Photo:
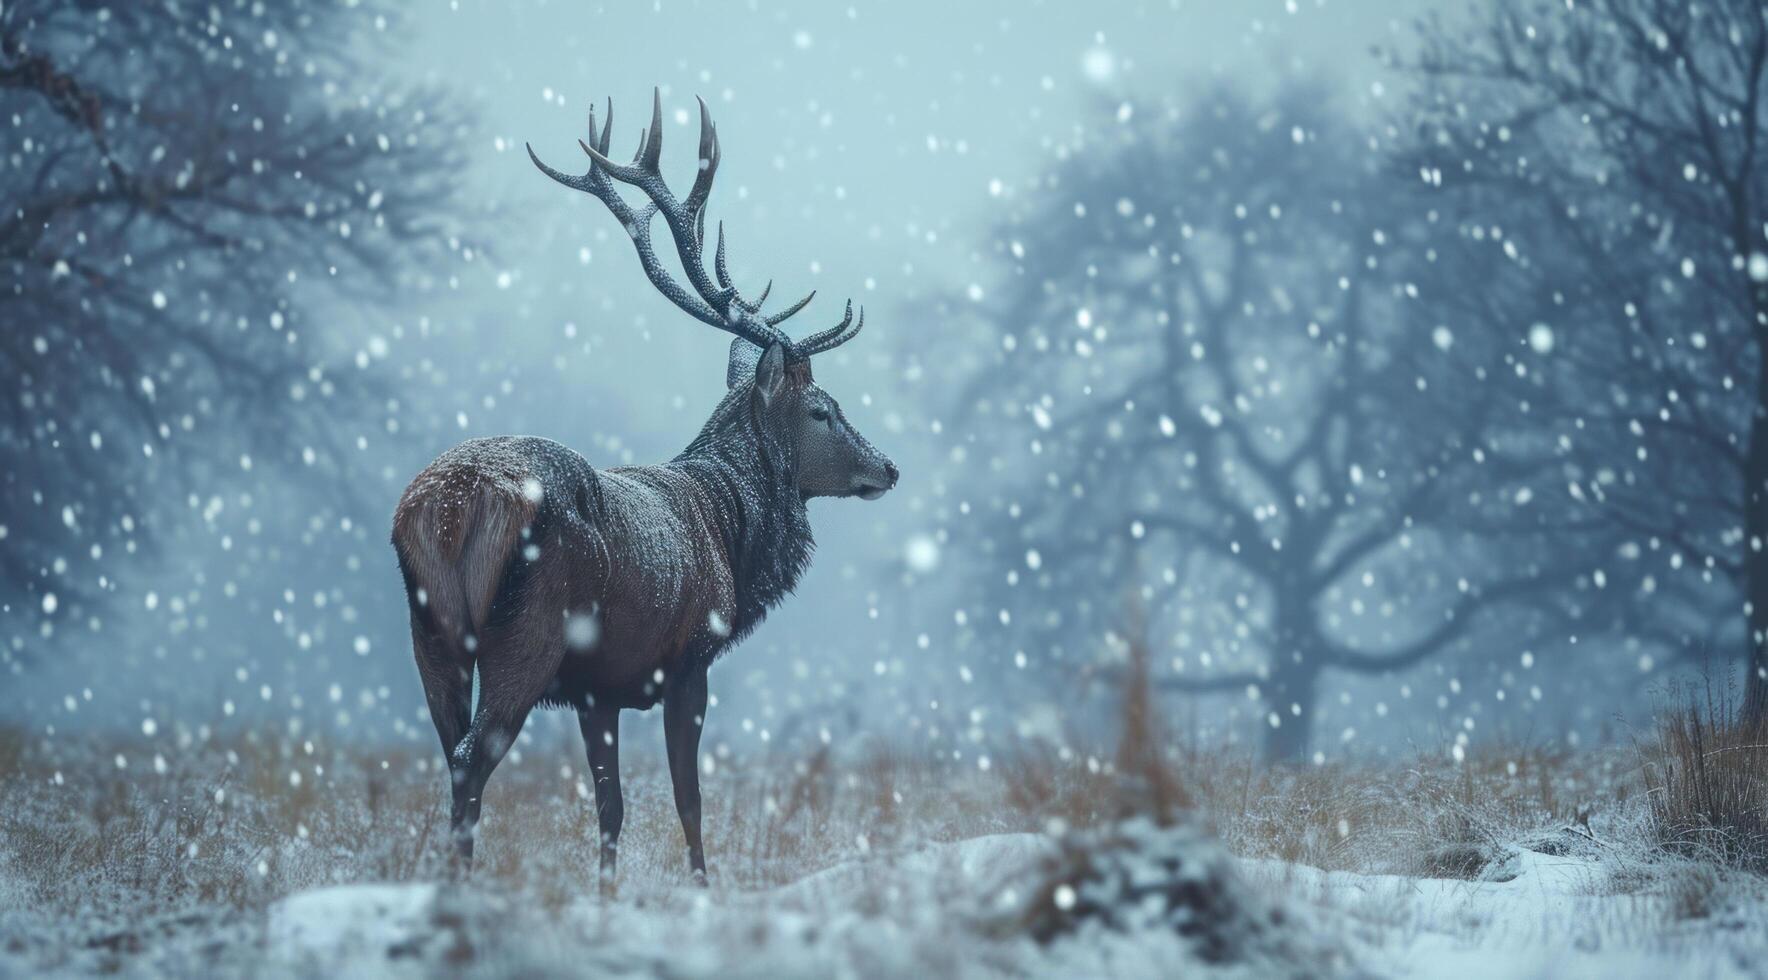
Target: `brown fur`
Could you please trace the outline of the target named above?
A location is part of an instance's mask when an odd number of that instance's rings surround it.
[[[414,479],[395,509],[393,539],[401,559],[418,585],[427,590],[428,608],[445,634],[456,636],[478,632],[483,626],[504,572],[520,541],[521,529],[532,524],[537,506],[522,496],[522,475],[493,462],[475,460],[457,450],[439,458]]]

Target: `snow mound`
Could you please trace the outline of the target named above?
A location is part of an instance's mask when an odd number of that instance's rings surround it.
[[[386,975],[405,963],[413,974],[424,972],[416,954],[434,934],[438,888],[434,883],[410,884],[362,884],[331,887],[297,893],[272,905],[266,927],[266,949],[272,963],[299,972],[348,977]]]
[[[1065,836],[1056,852],[1042,863],[1021,920],[1028,933],[1040,943],[1083,937],[1102,929],[1131,936],[1165,932],[1181,937],[1194,960],[1217,965],[1256,965],[1263,975],[1312,975],[1320,964],[1309,966],[1295,942],[1297,928],[1280,907],[1255,894],[1241,879],[1234,860],[1197,824],[1183,821],[1164,826],[1146,818],[1137,818]]]

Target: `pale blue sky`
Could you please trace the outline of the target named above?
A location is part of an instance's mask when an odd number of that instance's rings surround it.
[[[820,298],[791,325],[802,333],[834,322],[847,295],[868,307],[868,333],[816,369],[853,421],[903,464],[903,487],[876,504],[834,500],[813,505],[820,555],[798,594],[719,669],[715,688],[743,717],[804,682],[778,683],[804,664],[863,682],[875,661],[921,656],[869,615],[876,605],[905,600],[890,584],[906,541],[924,526],[938,490],[923,478],[940,446],[914,425],[892,353],[941,324],[908,321],[904,302],[917,291],[987,281],[986,230],[1082,127],[1109,125],[1118,99],[1175,99],[1219,76],[1257,88],[1290,71],[1324,79],[1354,111],[1379,112],[1397,84],[1377,67],[1370,48],[1399,38],[1406,20],[1440,4],[1384,0],[1068,3],[1030,2],[656,3],[434,3],[405,52],[404,68],[468,92],[481,114],[467,148],[472,188],[503,210],[506,231],[495,259],[437,318],[472,354],[477,372],[448,389],[473,415],[462,436],[514,430],[553,436],[582,450],[595,465],[662,460],[684,445],[721,394],[725,338],[675,311],[646,284],[627,240],[597,201],[550,183],[528,164],[523,141],[561,170],[583,168],[576,144],[589,102],[615,98],[614,156],[629,157],[648,115],[651,86],[661,87],[666,121],[664,172],[682,187],[691,179],[698,94],[710,105],[725,151],[710,213],[726,222],[737,281],[751,290],[772,276],[779,301],[817,288]],[[511,397],[486,412],[476,407],[510,380],[548,386],[542,413]],[[951,610],[914,608],[936,637],[950,628]]]
[[[684,187],[693,173],[695,94],[707,98],[725,151],[710,214],[726,222],[737,281],[751,291],[773,276],[777,304],[817,288],[819,299],[790,326],[801,333],[834,323],[848,295],[868,308],[866,335],[817,364],[817,378],[841,400],[849,418],[902,465],[902,486],[879,502],[819,501],[811,505],[820,551],[798,593],[715,671],[711,737],[755,737],[814,697],[876,706],[886,692],[870,687],[882,663],[900,695],[958,669],[940,643],[954,621],[937,588],[900,589],[904,551],[950,500],[930,475],[946,444],[928,432],[927,392],[901,382],[901,351],[950,324],[917,321],[906,312],[916,293],[990,281],[988,230],[1052,163],[1055,149],[1089,128],[1113,125],[1120,100],[1176,101],[1218,77],[1256,88],[1294,71],[1341,89],[1341,103],[1373,114],[1396,94],[1369,54],[1429,4],[1379,0],[1285,0],[1093,3],[990,2],[772,3],[423,0],[385,51],[385,70],[361,78],[360,96],[384,100],[389,80],[428,79],[474,107],[474,122],[459,134],[469,197],[502,215],[484,240],[493,250],[460,273],[459,287],[391,310],[343,307],[328,330],[346,349],[383,350],[396,379],[398,407],[348,423],[374,435],[371,466],[379,472],[355,525],[372,529],[353,556],[375,587],[339,597],[353,611],[320,641],[331,671],[305,670],[309,652],[287,636],[260,645],[261,604],[278,605],[286,589],[204,607],[211,626],[202,637],[166,636],[153,614],[125,606],[115,626],[141,655],[186,666],[104,694],[115,698],[92,721],[194,699],[203,710],[272,678],[279,694],[328,706],[327,687],[376,692],[407,732],[428,740],[397,576],[381,528],[405,482],[434,456],[466,437],[516,432],[556,437],[600,466],[665,460],[688,442],[723,391],[725,337],[671,308],[646,283],[628,241],[598,201],[551,183],[527,162],[524,140],[562,170],[584,167],[576,144],[590,100],[616,100],[615,156],[631,155],[657,85],[666,109],[665,172]],[[54,704],[90,683],[87,659],[66,656],[39,665],[30,681]],[[201,578],[217,558],[203,537],[167,556],[167,583]],[[256,669],[249,682],[233,675],[242,658]],[[323,623],[330,609],[302,613]],[[386,416],[404,423],[388,436]]]

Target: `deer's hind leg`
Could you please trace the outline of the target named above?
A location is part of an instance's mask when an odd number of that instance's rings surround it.
[[[458,854],[470,865],[485,784],[514,743],[529,713],[555,679],[565,651],[563,591],[546,587],[547,575],[511,573],[511,580],[499,597],[478,645],[477,662],[480,689],[477,707],[464,737],[453,750],[450,766],[455,775],[452,823]]]
[[[414,656],[424,691],[430,716],[438,734],[445,757],[450,757],[467,732],[471,720],[472,702],[472,660],[457,644],[437,632],[414,611],[412,621]]]
[[[455,802],[456,846],[453,857],[470,861],[471,848],[458,846],[461,793],[465,774],[463,766],[457,762],[457,752],[467,735],[471,724],[473,659],[462,636],[452,635],[437,622],[437,618],[419,597],[425,593],[408,580],[414,657],[423,687],[430,716],[440,741]]]

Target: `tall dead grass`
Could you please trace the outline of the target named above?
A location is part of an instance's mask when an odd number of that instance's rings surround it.
[[[1637,744],[1653,833],[1659,846],[1672,853],[1768,873],[1768,721],[1749,722],[1742,717],[1736,692],[1729,684],[1715,684],[1710,677],[1701,684],[1674,685],[1665,693],[1652,735]]]
[[[16,760],[0,773],[0,860],[30,901],[46,909],[258,909],[291,892],[331,884],[436,880],[446,876],[446,777],[435,758],[414,748],[381,749],[255,735],[217,736],[162,755],[142,740],[63,735],[49,739],[0,730],[0,753]],[[868,853],[1034,827],[1025,812],[1004,803],[999,780],[969,777],[979,769],[884,749],[843,754],[823,745],[801,754],[772,753],[722,764],[702,781],[708,854],[717,888],[755,888],[779,884]],[[579,748],[568,744],[526,744],[520,760],[505,761],[488,788],[474,876],[483,883],[557,909],[594,890],[597,864],[593,808]],[[637,750],[626,759],[626,820],[622,838],[621,889],[639,894],[686,880],[686,854],[663,759]]]
[[[1492,851],[1532,830],[1569,823],[1623,800],[1631,780],[1603,754],[1493,747],[1454,763],[1445,751],[1422,752],[1406,764],[1360,763],[1272,768],[1233,746],[1198,749],[1170,736],[1135,642],[1131,642],[1118,729],[1105,739],[1027,740],[990,758],[902,746],[820,745],[723,760],[703,781],[706,831],[714,888],[760,888],[789,881],[852,858],[1000,832],[1061,833],[1143,816],[1163,822],[1181,810],[1198,815],[1237,854],[1368,873],[1443,874],[1441,849],[1457,845]],[[432,880],[445,876],[446,779],[428,748],[334,744],[246,732],[195,739],[175,752],[147,740],[1,732],[0,862],[45,908],[258,908],[296,890],[346,882]],[[479,878],[556,908],[593,892],[597,863],[593,807],[578,746],[549,739],[523,744],[490,783],[480,835]],[[1696,850],[1744,853],[1761,842],[1760,782],[1761,744],[1703,716],[1665,728],[1649,768],[1653,805],[1666,842]],[[621,891],[630,896],[685,880],[686,860],[662,758],[638,749],[626,759],[627,818],[622,840]]]

